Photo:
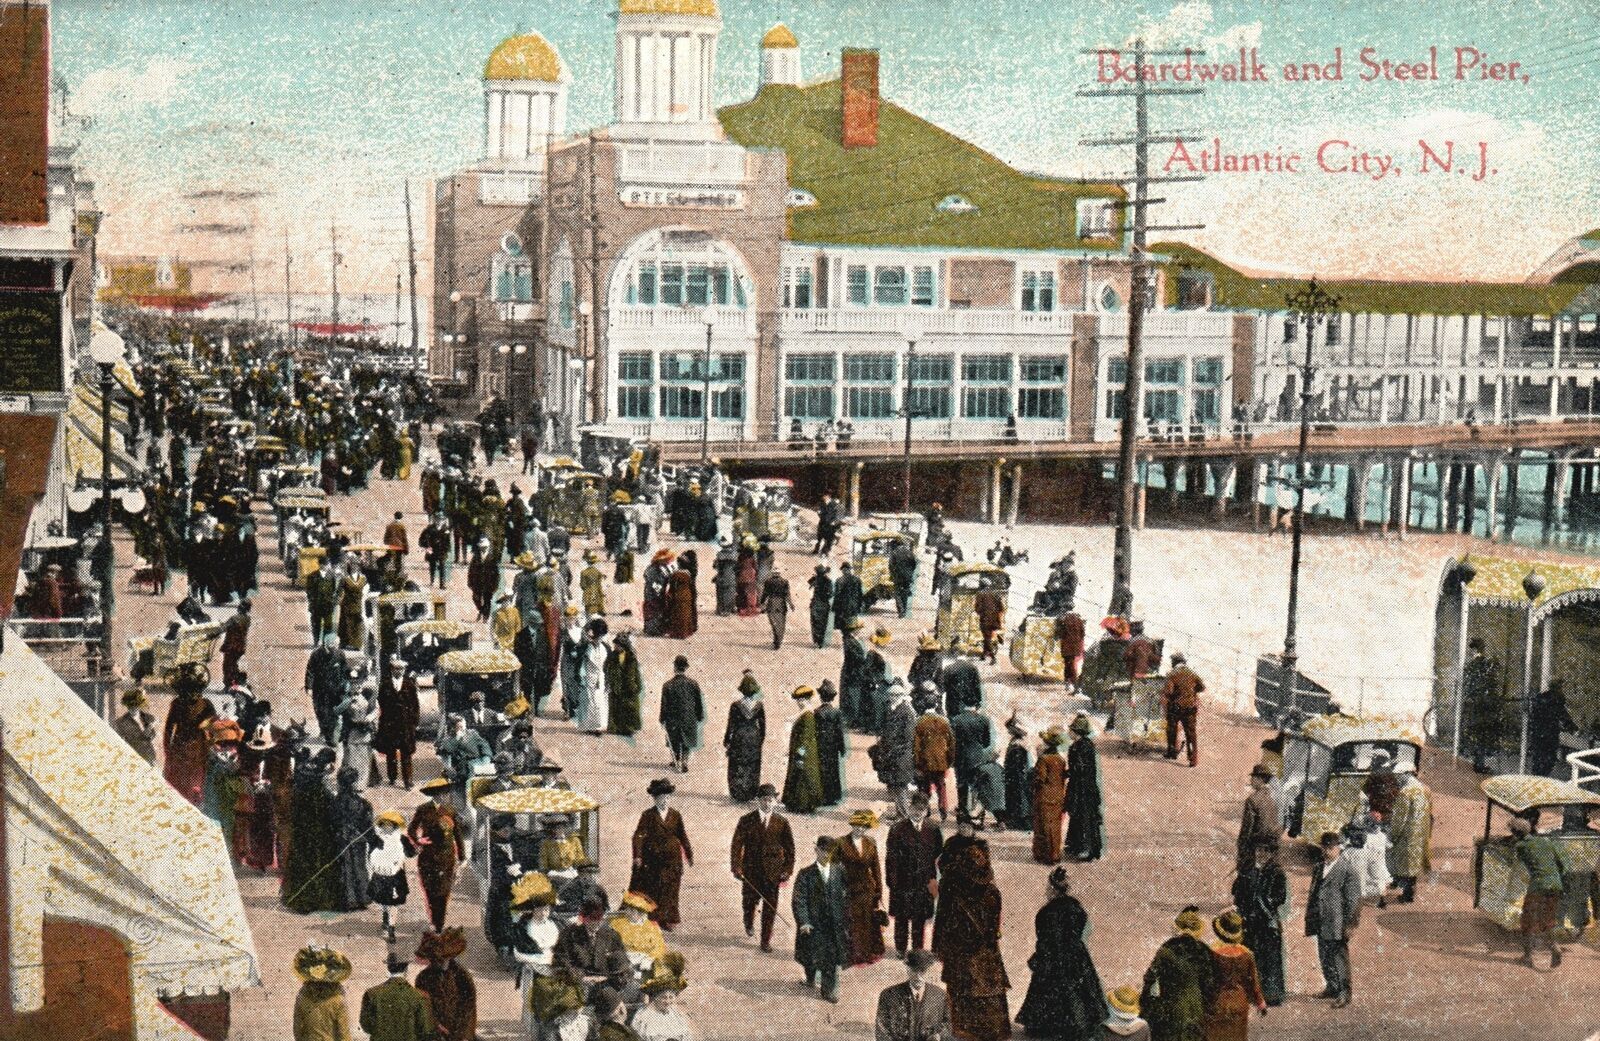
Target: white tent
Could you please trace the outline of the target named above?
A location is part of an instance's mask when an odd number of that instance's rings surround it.
[[[213,994],[259,984],[257,959],[227,847],[217,825],[176,792],[19,639],[9,639],[0,658],[0,715],[10,919],[11,1002],[15,1012],[35,1011],[44,1004],[43,923],[46,916],[104,927],[124,936],[130,950],[135,1037],[192,1041],[194,1035],[160,1005],[161,996]]]

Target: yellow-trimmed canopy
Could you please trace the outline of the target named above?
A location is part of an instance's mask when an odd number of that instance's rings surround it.
[[[1511,558],[1475,553],[1466,556],[1475,572],[1473,579],[1464,589],[1471,602],[1506,606],[1525,607],[1528,603],[1522,582],[1530,572],[1538,574],[1546,584],[1533,604],[1537,608],[1556,598],[1581,589],[1600,588],[1600,566],[1583,564]]]
[[[440,656],[437,663],[439,671],[446,673],[477,674],[493,674],[513,672],[520,668],[520,662],[513,653],[496,648],[451,651]]]
[[[482,809],[499,813],[577,813],[598,809],[599,804],[587,795],[568,789],[546,788],[516,788],[479,797],[474,804]]]
[[[786,25],[780,22],[771,27],[762,38],[761,45],[763,49],[789,49],[798,48],[799,44],[797,37]]]
[[[620,0],[618,9],[620,15],[688,15],[714,18],[720,16],[715,0]]]
[[[510,81],[561,82],[563,65],[554,47],[536,32],[505,39],[491,53],[486,63],[483,76],[484,80]]]
[[[1482,782],[1481,789],[1487,798],[1514,813],[1522,813],[1532,808],[1571,805],[1600,805],[1600,796],[1572,783],[1542,776],[1513,774],[1492,777]]]

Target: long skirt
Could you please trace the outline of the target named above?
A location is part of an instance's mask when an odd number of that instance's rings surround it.
[[[1007,996],[1004,990],[996,995],[979,996],[950,989],[948,996],[951,1026],[958,1041],[1002,1041],[1011,1037],[1011,1021]]]

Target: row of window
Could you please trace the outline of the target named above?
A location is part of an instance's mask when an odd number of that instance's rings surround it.
[[[1173,385],[1182,386],[1185,382],[1185,360],[1181,358],[1146,359],[1144,382],[1148,385]],[[1200,386],[1220,385],[1223,378],[1223,361],[1220,357],[1194,358],[1192,364],[1193,383]],[[1107,362],[1107,383],[1122,384],[1126,382],[1127,369],[1125,357],[1113,356]]]
[[[977,355],[961,358],[961,415],[968,419],[1003,420],[1013,415],[1026,419],[1061,419],[1065,417],[1068,359],[1064,356],[1045,356],[1016,359],[1009,355]],[[900,414],[896,405],[897,357],[892,354],[855,354],[843,358],[843,414],[850,419],[884,419]],[[838,418],[835,385],[838,357],[832,354],[792,354],[785,358],[785,415],[805,421]],[[951,384],[956,362],[953,354],[911,355],[909,401],[914,418],[952,419],[954,400]],[[1014,368],[1024,386],[1013,395],[1011,385]]]
[[[617,388],[617,411],[620,418],[649,420],[656,417],[652,414],[653,405],[659,405],[658,417],[662,419],[704,419],[704,387],[678,386],[622,385]],[[742,385],[711,390],[711,419],[743,421],[745,414],[745,393]]]
[[[905,306],[932,307],[935,302],[935,272],[932,266],[917,266],[909,268],[902,265],[887,265],[871,267],[864,265],[849,265],[846,269],[845,285],[847,303],[854,306]]]
[[[961,391],[961,417],[976,420],[1004,420],[1014,416],[1023,419],[1062,420],[1066,414],[1066,392],[1064,387],[1021,387],[1014,395],[1010,387],[964,387]],[[896,406],[894,387],[846,385],[843,389],[845,417],[854,420],[888,419],[903,415]],[[801,385],[785,387],[784,415],[809,422],[837,418],[835,386]],[[948,385],[931,387],[912,386],[909,399],[912,416],[918,419],[952,419],[953,391]]]
[[[728,264],[643,262],[627,275],[625,287],[625,302],[630,305],[675,307],[708,305],[746,307],[748,298],[746,290],[737,272]]]
[[[1189,392],[1191,416],[1183,416],[1183,390],[1152,387],[1145,390],[1143,412],[1146,420],[1159,423],[1182,423],[1195,422],[1215,425],[1220,419],[1221,390],[1217,388],[1195,388]],[[1105,393],[1105,417],[1112,420],[1120,420],[1124,414],[1126,394],[1122,388],[1110,388]]]
[[[1066,383],[1069,359],[1061,355],[1014,358],[1010,355],[965,355],[961,361],[961,376],[964,383],[1011,383],[1014,361],[1021,383]],[[897,381],[897,356],[886,354],[853,354],[844,358],[844,380],[850,383],[893,383]],[[785,379],[787,383],[835,382],[837,356],[833,354],[791,354],[785,358]],[[950,383],[954,368],[954,356],[947,354],[914,354],[910,359],[912,382]]]
[[[707,378],[707,360],[704,352],[668,352],[660,356],[660,379],[664,382],[704,382]],[[618,358],[619,383],[652,383],[655,378],[655,357],[649,352],[622,352]],[[744,382],[746,357],[739,353],[721,353],[712,356],[709,378],[712,382]]]

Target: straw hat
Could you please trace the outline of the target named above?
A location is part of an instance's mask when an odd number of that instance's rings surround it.
[[[583,560],[587,563],[593,564],[600,559],[598,553],[592,549],[584,551]]]
[[[845,624],[845,629],[850,632],[856,632],[864,628],[865,622],[859,617],[853,617]]]
[[[509,720],[515,720],[527,714],[530,710],[531,706],[527,699],[519,694],[516,698],[508,702],[502,709],[502,714]]]
[[[634,908],[648,915],[657,911],[657,904],[647,896],[636,891],[629,890],[621,897],[621,906]]]
[[[517,555],[514,559],[514,563],[521,568],[528,570],[536,570],[538,566],[537,558],[529,551],[525,550]]]
[[[815,689],[807,685],[799,685],[792,692],[792,698],[797,701],[801,701],[808,700],[816,694]]]
[[[871,643],[880,647],[885,646],[891,642],[893,638],[892,634],[886,627],[879,625],[875,631],[869,639]]]
[[[1064,736],[1059,727],[1053,726],[1040,732],[1039,736],[1044,743],[1052,747],[1057,747],[1063,742]]]
[[[1122,986],[1107,993],[1107,1002],[1113,1013],[1128,1018],[1138,1017],[1139,1011],[1139,991],[1130,986]]]
[[[387,823],[392,825],[397,828],[401,828],[405,826],[405,820],[402,814],[395,810],[388,810],[377,815],[374,820],[375,824],[380,824]]]
[[[1226,943],[1233,944],[1239,943],[1243,936],[1243,921],[1237,911],[1231,909],[1212,919],[1212,927],[1217,936]]]
[[[686,962],[684,957],[680,952],[668,951],[654,965],[651,977],[641,984],[641,990],[649,996],[665,991],[681,992],[687,985],[685,974]]]
[[[296,952],[293,962],[293,972],[303,982],[338,984],[349,978],[352,970],[351,962],[344,954],[327,947],[308,946]]]
[[[870,829],[876,828],[879,823],[879,818],[876,813],[868,809],[852,811],[848,818],[848,824],[852,827],[860,827]]]
[[[438,777],[425,782],[421,785],[419,790],[426,794],[430,794],[442,791],[447,791],[452,787],[451,782],[448,778],[442,777]]]
[[[547,876],[538,872],[528,872],[512,883],[510,907],[513,911],[521,910],[537,906],[554,906],[557,902],[557,895],[553,885]]]
[[[1203,920],[1198,913],[1198,907],[1190,904],[1175,918],[1174,925],[1177,931],[1181,933],[1186,933],[1197,937],[1203,932],[1204,926]]]
[[[918,646],[919,650],[942,650],[942,646],[938,639],[930,633],[924,632],[918,637]]]
[[[612,496],[612,501],[620,505],[631,503],[631,495],[627,492],[623,490],[616,490]]]
[[[220,718],[212,720],[208,727],[210,740],[214,743],[242,742],[246,735],[240,724],[233,720]]]
[[[142,689],[132,688],[122,693],[121,702],[123,706],[131,710],[141,709],[149,706],[148,699]]]
[[[580,613],[580,607],[575,603],[568,603],[564,610],[564,616],[570,618],[577,617]]]

